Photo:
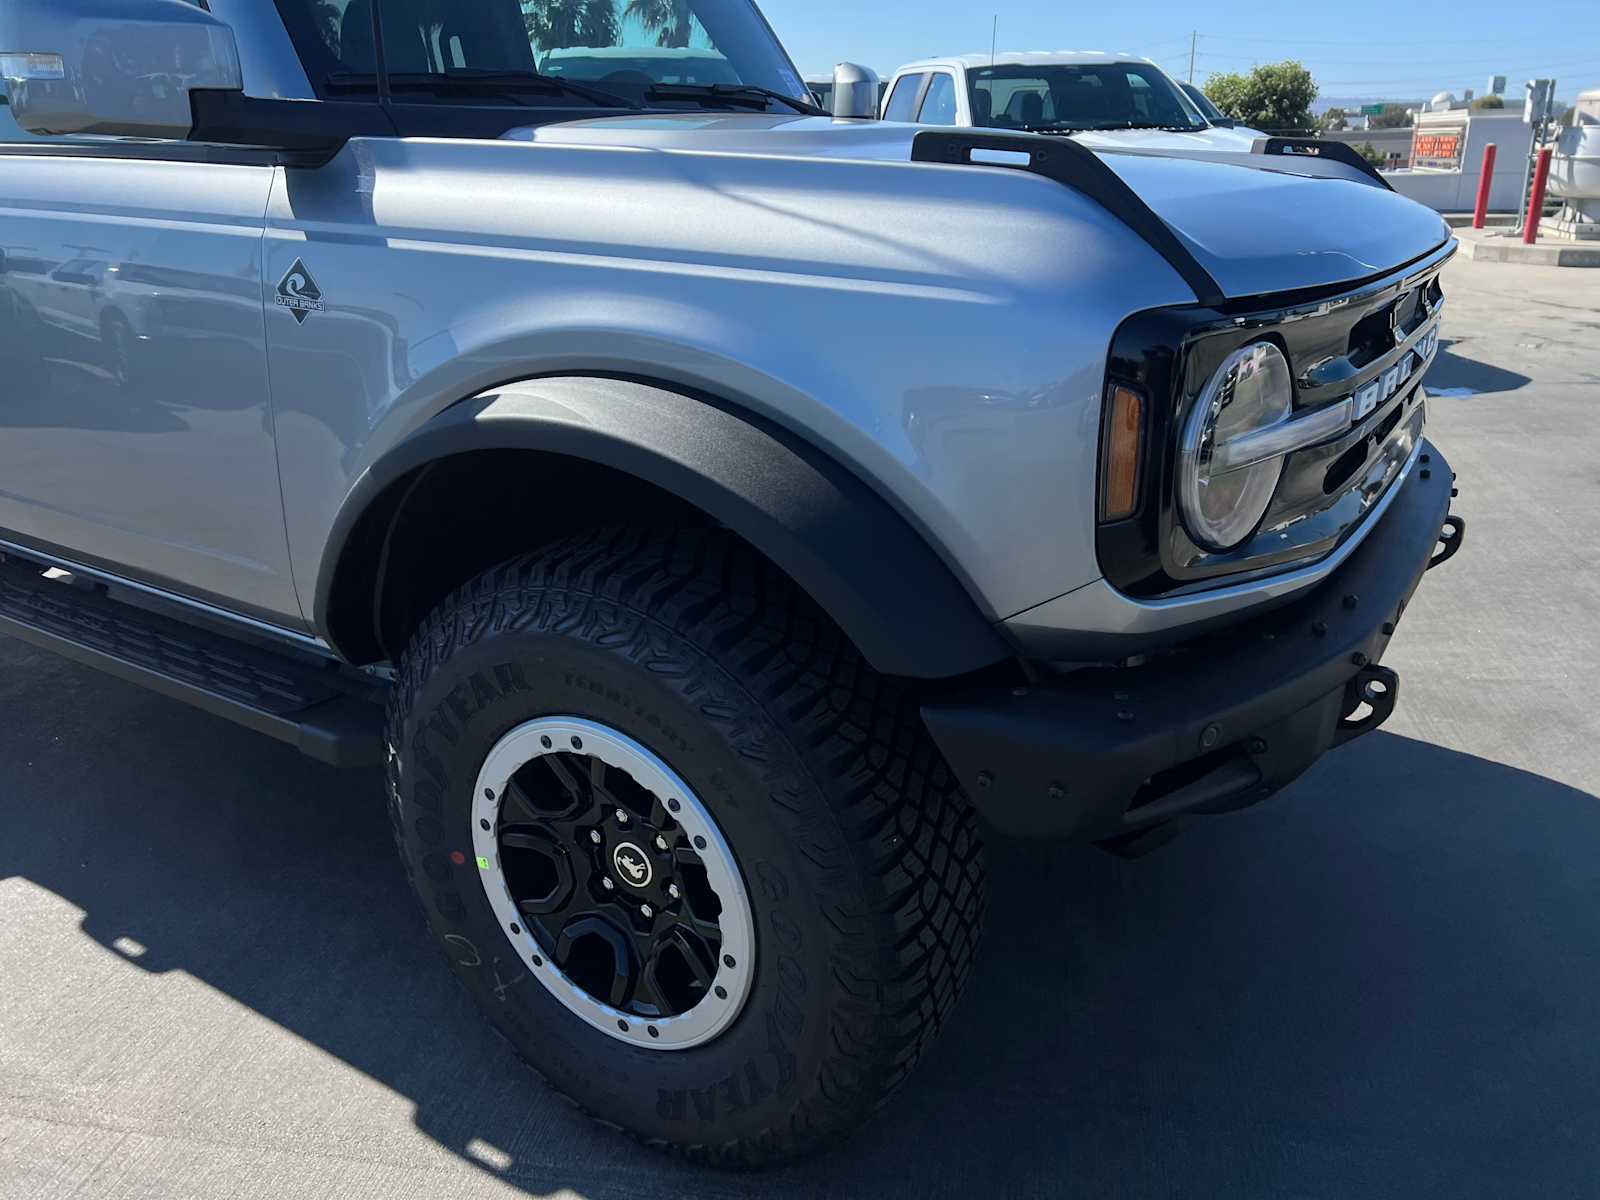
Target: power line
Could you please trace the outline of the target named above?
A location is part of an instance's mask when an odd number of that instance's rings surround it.
[[[1324,59],[1319,57],[1315,60],[1320,64],[1341,66],[1350,65],[1379,67],[1409,65],[1398,62],[1387,62],[1370,58],[1350,60],[1338,59]],[[1487,69],[1503,68],[1508,60],[1503,56],[1497,59],[1488,59],[1464,63],[1447,60],[1450,69],[1458,70],[1469,69]],[[1263,60],[1258,56],[1232,54],[1204,51],[1199,53],[1200,58],[1259,63]],[[1576,70],[1595,65],[1595,60],[1591,58],[1578,63],[1556,67],[1543,67],[1540,69],[1565,69]]]
[[[1370,40],[1316,40],[1296,38],[1266,38],[1255,36],[1211,32],[1199,34],[1203,37],[1230,42],[1251,42],[1289,46],[1324,45],[1363,47],[1373,45]],[[1392,48],[1403,48],[1407,47],[1425,49],[1443,45],[1467,45],[1482,46],[1483,37],[1471,39],[1429,39],[1423,42],[1401,43],[1386,40],[1385,45]]]

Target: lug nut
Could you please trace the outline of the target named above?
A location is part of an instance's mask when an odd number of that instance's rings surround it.
[[[654,914],[652,907],[647,904],[643,904],[640,909],[641,915],[648,919],[652,918]]]
[[[664,837],[658,834],[655,839],[654,844],[656,849],[661,852],[666,852],[669,847]]]
[[[615,811],[615,819],[619,825],[626,826],[629,822],[629,817],[625,810],[618,808]]]
[[[669,883],[666,889],[668,896],[674,900],[680,898],[680,891],[678,887],[675,883]]]
[[[602,843],[603,839],[602,836],[598,830],[591,830],[589,835],[591,842],[597,845]]]
[[[614,890],[615,886],[614,882],[608,877],[602,877],[601,882],[603,889],[609,891]]]

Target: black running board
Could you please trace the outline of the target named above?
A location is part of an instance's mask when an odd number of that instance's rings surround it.
[[[308,756],[337,767],[372,767],[384,762],[382,691],[380,684],[354,676],[335,662],[273,649],[114,599],[102,587],[79,580],[46,579],[43,566],[10,556],[0,561],[0,631],[82,664],[188,704],[296,747]]]

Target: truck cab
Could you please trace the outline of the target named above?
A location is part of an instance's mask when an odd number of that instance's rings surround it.
[[[1086,51],[1057,51],[967,55],[925,59],[900,67],[891,80],[882,111],[883,119],[949,127],[1015,130],[1075,137],[1089,145],[1201,150],[1216,149],[1249,152],[1252,135],[1213,125],[1187,93],[1154,62],[1131,55]]]

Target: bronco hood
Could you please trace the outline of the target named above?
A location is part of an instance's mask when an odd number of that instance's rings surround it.
[[[1229,298],[1350,283],[1392,271],[1432,251],[1450,239],[1448,227],[1437,213],[1388,190],[1304,159],[1207,150],[1190,157],[1182,147],[1126,147],[1105,143],[1092,145],[1099,155],[1170,228]],[[589,120],[514,130],[505,138],[547,145],[602,145],[654,150],[910,163],[913,139],[928,127],[885,122],[836,121],[829,118],[754,114],[675,113]]]

